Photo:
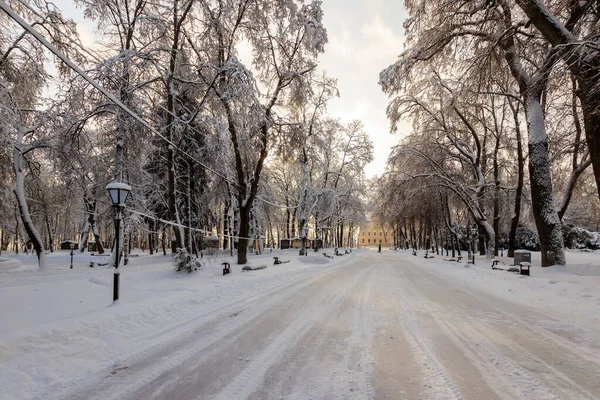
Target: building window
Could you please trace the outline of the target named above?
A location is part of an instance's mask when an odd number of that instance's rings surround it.
[[[383,232],[380,232],[380,236],[383,236]]]
[[[365,243],[365,239],[363,237],[362,242],[363,245]]]
[[[369,237],[371,232],[370,233],[370,230],[367,234]]]
[[[368,244],[370,244],[370,239],[368,239]]]

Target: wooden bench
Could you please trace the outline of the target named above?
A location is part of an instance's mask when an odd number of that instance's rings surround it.
[[[265,269],[268,267],[265,265],[254,267],[252,267],[247,265],[242,268],[242,271],[252,271]]]
[[[530,269],[531,263],[527,262],[521,262],[519,265],[519,271],[521,275],[525,275],[530,276]]]
[[[110,264],[108,263],[100,263],[90,262],[89,268],[90,266],[90,268],[94,268],[96,265],[101,266],[106,266]]]
[[[224,262],[222,263],[223,267],[223,275],[225,275],[231,273],[230,263]]]
[[[289,260],[280,260],[279,257],[273,257],[274,259],[274,265],[277,265],[285,263],[289,263],[291,261]]]

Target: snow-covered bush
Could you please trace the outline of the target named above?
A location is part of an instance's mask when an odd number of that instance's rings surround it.
[[[562,228],[563,232],[565,247],[570,248],[586,248],[595,250],[600,248],[600,234],[597,232],[591,232],[585,229],[572,225],[565,224]]]
[[[177,272],[181,271],[185,271],[189,273],[196,271],[201,268],[201,264],[199,260],[195,258],[184,248],[178,248],[176,253],[174,257],[174,262],[175,268]]]
[[[516,231],[515,244],[515,249],[524,249],[532,251],[540,251],[540,243],[539,236],[537,231],[531,228],[523,226],[519,226]]]

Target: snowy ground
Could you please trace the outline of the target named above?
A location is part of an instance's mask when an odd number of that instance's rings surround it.
[[[105,257],[75,254],[75,269],[69,270],[69,251],[58,252],[50,256],[50,271],[36,272],[34,256],[1,255],[0,271],[0,399],[410,399],[600,399],[600,253],[568,253],[569,268],[532,268],[532,277],[491,270],[489,263],[479,257],[475,266],[445,261],[443,255],[431,260],[405,252],[360,251],[331,260],[316,254],[301,258],[292,250],[250,257],[252,266],[268,265],[267,269],[245,273],[235,264],[231,275],[222,276],[219,256],[208,257],[203,270],[191,275],[176,274],[166,256],[138,254],[123,271],[120,304],[112,305],[112,270],[107,267],[88,268],[89,261],[104,262]],[[273,255],[292,260],[288,264],[272,265]],[[533,254],[533,265],[539,265],[539,254]]]

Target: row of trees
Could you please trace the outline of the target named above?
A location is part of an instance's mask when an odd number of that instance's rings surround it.
[[[174,247],[192,249],[198,237],[218,231],[226,248],[238,245],[238,263],[246,263],[246,250],[251,240],[273,230],[306,239],[309,221],[314,224],[315,232],[339,232],[338,243],[364,211],[365,178],[362,167],[372,159],[372,146],[358,120],[347,125],[326,116],[326,102],[336,95],[335,81],[317,71],[317,59],[327,40],[319,1],[243,0],[110,0],[106,1],[76,0],[88,20],[97,24],[98,42],[92,46],[80,44],[74,22],[65,20],[53,4],[38,0],[9,1],[9,5],[51,43],[50,50],[6,14],[0,16],[0,69],[0,180],[2,240],[25,231],[44,268],[45,254],[61,238],[74,234],[74,220],[81,229],[81,252],[92,233],[102,253],[102,239],[111,241],[107,227],[110,217],[104,186],[115,179],[132,185],[133,193],[122,235],[146,230],[149,250],[172,233]],[[89,80],[57,60],[54,77],[48,72],[50,62],[59,51],[84,68]],[[241,60],[238,50],[242,45],[251,48],[251,68]],[[112,94],[111,100],[96,89],[97,84]]]
[[[406,218],[425,221],[426,231],[433,232],[441,225],[457,239],[457,226],[471,221],[477,228],[489,257],[497,254],[501,236],[507,236],[509,255],[514,251],[516,231],[524,211],[531,210],[540,240],[543,266],[565,264],[562,225],[570,218],[568,210],[574,196],[592,209],[598,205],[598,196],[593,196],[581,181],[591,179],[585,170],[592,164],[597,188],[600,194],[600,105],[599,100],[600,80],[600,6],[597,1],[558,0],[542,2],[534,0],[463,1],[405,1],[410,16],[405,23],[408,46],[396,62],[380,73],[380,84],[391,99],[387,112],[395,131],[400,118],[407,116],[413,123],[413,131],[395,149],[390,158],[388,175],[381,179],[379,200],[389,218],[396,221]]]

